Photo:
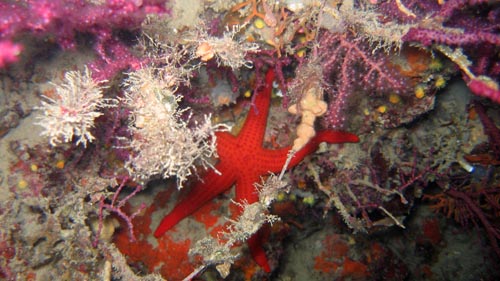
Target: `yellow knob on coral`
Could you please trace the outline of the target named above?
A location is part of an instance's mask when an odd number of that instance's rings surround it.
[[[22,179],[18,181],[17,186],[20,189],[24,189],[28,186],[28,182],[26,180]]]
[[[60,160],[56,162],[55,167],[59,169],[63,169],[65,165],[65,164],[64,160]]]
[[[296,54],[297,54],[298,57],[303,57],[305,55],[306,51],[303,47],[302,49],[299,49]]]
[[[400,102],[401,100],[400,96],[396,94],[392,93],[394,94],[390,94],[389,98],[389,102],[393,104],[396,104]]]
[[[252,94],[251,90],[248,90],[244,92],[244,97],[246,98],[250,98]]]
[[[277,201],[280,202],[285,200],[287,196],[285,195],[288,195],[284,192],[279,192],[276,198]]]
[[[264,22],[265,21],[259,18],[257,18],[254,22],[254,26],[259,29],[261,29],[265,27],[266,25],[266,23]]]
[[[435,81],[435,87],[439,89],[444,87],[446,85],[446,81],[443,76],[438,76]]]
[[[302,201],[305,204],[311,206],[313,206],[315,202],[315,198],[312,196],[306,196],[308,197],[304,197]]]
[[[439,71],[443,68],[443,64],[440,59],[434,57],[428,66],[430,70],[435,71]]]
[[[421,99],[425,96],[425,90],[423,86],[419,85],[417,85],[415,89],[415,94],[416,98]]]
[[[378,107],[377,110],[379,113],[385,113],[387,111],[387,107],[386,105],[382,105]]]

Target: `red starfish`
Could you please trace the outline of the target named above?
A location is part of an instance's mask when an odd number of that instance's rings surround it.
[[[291,146],[276,150],[264,149],[262,145],[266,127],[274,75],[274,71],[268,71],[266,78],[266,84],[263,90],[258,93],[254,101],[254,107],[250,109],[244,125],[237,137],[225,132],[216,132],[219,161],[214,168],[222,174],[218,175],[214,170],[208,171],[201,181],[196,184],[189,193],[162,221],[154,233],[155,237],[159,237],[183,219],[190,215],[207,202],[228,189],[236,182],[236,202],[246,202],[250,204],[257,202],[259,198],[254,183],[261,183],[261,176],[280,172],[288,156]],[[350,133],[327,130],[319,132],[306,146],[297,152],[288,166],[291,168],[298,164],[305,156],[315,151],[321,142],[335,143],[358,142],[358,137]],[[254,259],[266,272],[271,272],[263,249],[260,232],[256,232],[248,241],[249,248]]]

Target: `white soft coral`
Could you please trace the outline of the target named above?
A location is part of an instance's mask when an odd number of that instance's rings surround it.
[[[55,97],[51,98],[46,96],[42,96],[45,100],[41,102],[41,106],[37,108],[44,113],[37,118],[40,120],[37,124],[43,127],[42,136],[48,136],[50,144],[54,146],[64,142],[71,142],[76,136],[76,145],[82,144],[85,148],[88,142],[92,142],[95,138],[90,131],[94,126],[94,120],[103,114],[99,110],[104,107],[111,107],[116,106],[116,100],[112,99],[105,99],[102,92],[105,87],[100,86],[107,81],[94,81],[91,76],[91,72],[86,67],[83,72],[73,71],[69,71],[65,73],[64,82],[59,85],[53,84],[55,87]]]
[[[170,69],[156,69],[149,66],[128,74],[125,84],[125,102],[131,110],[132,122],[129,128],[132,133],[132,138],[130,145],[134,153],[127,162],[126,167],[131,174],[140,181],[147,180],[152,177],[158,175],[164,178],[176,177],[179,189],[183,186],[184,181],[191,175],[197,165],[211,167],[211,158],[216,155],[216,142],[215,131],[226,128],[222,125],[212,125],[209,115],[200,123],[195,122],[194,127],[187,126],[190,118],[183,119],[181,115],[188,109],[182,109],[178,107],[179,97],[174,94],[178,84],[177,79],[172,84]]]

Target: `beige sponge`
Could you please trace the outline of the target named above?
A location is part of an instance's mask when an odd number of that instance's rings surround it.
[[[291,105],[288,109],[289,112],[295,115],[301,115],[301,121],[297,128],[297,137],[294,141],[292,151],[297,151],[301,149],[310,139],[314,137],[316,133],[314,127],[314,123],[316,118],[324,114],[327,110],[327,103],[322,100],[323,93],[321,88],[312,87],[308,89],[297,104]]]

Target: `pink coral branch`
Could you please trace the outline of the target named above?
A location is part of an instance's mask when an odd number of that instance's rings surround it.
[[[484,106],[479,102],[475,101],[473,105],[475,110],[479,117],[483,126],[484,133],[488,136],[489,142],[489,146],[494,155],[496,159],[500,159],[500,129],[496,126],[494,121],[489,117]]]
[[[146,62],[137,57],[122,43],[114,39],[112,39],[99,43],[95,48],[100,57],[88,65],[92,71],[92,78],[97,81],[109,80],[111,78],[118,72],[127,68],[134,70],[139,69],[141,65],[145,64]]]
[[[475,94],[479,96],[488,98],[497,103],[500,103],[500,89],[498,89],[498,86],[496,87],[483,81],[479,79],[473,79],[468,82],[468,86],[471,91]]]
[[[101,5],[93,4],[89,1],[81,0],[34,0],[28,1],[24,1],[11,1],[11,3],[0,3],[0,38],[7,38],[15,36],[22,32],[38,34],[50,34],[55,35],[57,39],[63,41],[68,40],[69,45],[61,44],[63,48],[73,47],[73,37],[76,32],[89,32],[98,36],[104,29],[110,32],[116,28],[124,28],[129,29],[138,27],[148,13],[165,13],[164,1],[155,1],[151,0],[139,1],[110,0]]]

